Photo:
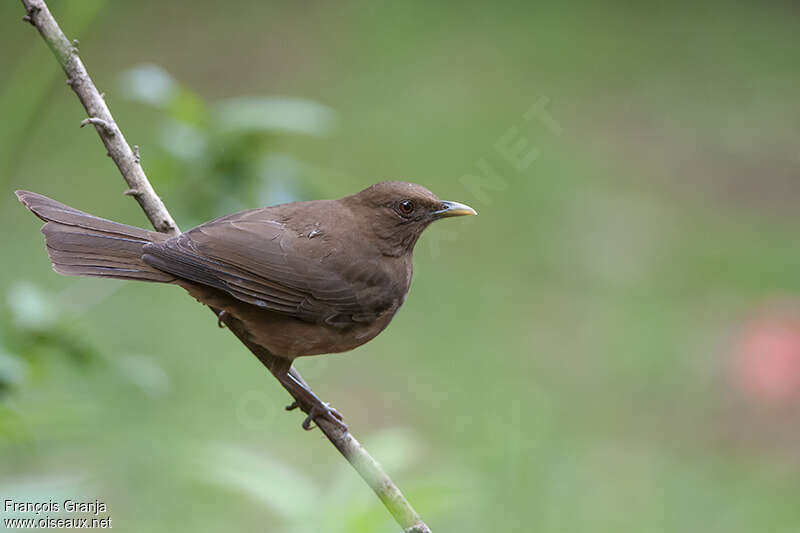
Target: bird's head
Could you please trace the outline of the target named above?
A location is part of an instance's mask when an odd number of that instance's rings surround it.
[[[471,215],[477,215],[476,211],[467,205],[456,202],[440,200],[437,196],[423,186],[417,184],[397,181],[384,181],[376,184],[353,195],[342,199],[358,216],[366,221],[378,239],[381,250],[385,255],[398,256],[411,251],[422,232],[431,222],[443,218]]]

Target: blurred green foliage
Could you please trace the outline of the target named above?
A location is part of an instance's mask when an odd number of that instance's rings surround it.
[[[381,506],[375,504],[374,495],[361,489],[364,482],[344,463],[338,466],[330,481],[323,484],[261,452],[251,451],[227,444],[213,444],[197,452],[195,458],[197,475],[208,483],[238,492],[258,505],[267,507],[278,515],[285,526],[279,530],[291,533],[324,531],[341,532],[396,532],[397,525]],[[381,458],[382,466],[394,472],[402,472],[413,464],[420,452],[416,437],[406,430],[394,429],[372,435],[365,444],[372,454]],[[429,504],[432,512],[439,513],[456,508],[455,491],[447,485],[424,474],[411,481],[403,488],[411,499],[425,499]]]
[[[331,130],[334,119],[332,110],[316,102],[295,98],[227,98],[210,105],[195,92],[181,85],[162,69],[154,65],[140,65],[129,70],[121,77],[120,88],[130,99],[153,107],[160,112],[161,119],[156,136],[156,151],[148,162],[150,176],[158,189],[186,199],[179,207],[179,219],[196,225],[218,215],[245,209],[253,205],[267,205],[297,200],[303,195],[298,182],[303,176],[304,164],[291,155],[278,153],[269,149],[276,137],[284,135],[324,136]]]
[[[730,380],[731,348],[743,322],[773,299],[797,300],[799,279],[796,85],[800,80],[796,8],[787,3],[506,3],[300,4],[266,2],[96,3],[76,15],[77,3],[53,0],[51,7],[73,39],[130,143],[140,146],[143,166],[182,227],[235,210],[288,200],[341,197],[382,179],[412,179],[446,198],[473,204],[479,218],[433,226],[419,242],[410,297],[385,334],[350,354],[301,360],[297,365],[319,394],[343,412],[357,436],[376,436],[373,450],[435,531],[638,532],[794,532],[798,529],[797,405],[756,406]],[[124,531],[393,531],[391,521],[374,497],[319,434],[299,431],[299,416],[282,411],[287,396],[228,332],[218,329],[208,312],[174,287],[56,277],[50,270],[35,221],[10,195],[14,188],[32,189],[98,215],[145,226],[146,222],[91,130],[77,128],[84,114],[15,2],[0,4],[4,54],[0,54],[0,153],[6,192],[0,212],[2,310],[0,314],[0,495],[21,498],[95,497],[107,501],[115,528]],[[543,101],[546,114],[528,112]]]
[[[0,394],[10,392],[14,387],[24,385],[49,358],[54,356],[66,359],[80,366],[86,365],[96,356],[94,348],[81,339],[72,321],[64,315],[53,300],[37,286],[27,282],[19,282],[10,287],[4,312],[3,329],[0,335]],[[0,417],[0,426],[5,425]]]

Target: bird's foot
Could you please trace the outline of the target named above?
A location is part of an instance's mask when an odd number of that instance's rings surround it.
[[[341,431],[346,432],[349,428],[343,421],[343,417],[336,409],[331,407],[329,403],[322,403],[320,404],[314,404],[302,424],[303,429],[308,431],[313,429],[312,422],[314,422],[319,418],[325,419],[339,428]],[[295,401],[291,404],[286,406],[286,410],[293,410],[300,407],[299,402]]]
[[[331,407],[327,402],[320,405],[314,405],[306,418],[302,424],[303,429],[308,430],[313,429],[312,422],[316,422],[318,418],[324,419],[337,426],[340,430],[344,432],[348,431],[348,427],[343,421],[343,417],[336,409]]]
[[[218,327],[221,328],[225,328],[225,325],[223,321],[225,317],[228,313],[224,310],[223,310],[218,313]]]

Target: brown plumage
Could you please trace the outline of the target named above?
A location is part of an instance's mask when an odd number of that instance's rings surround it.
[[[35,193],[17,190],[17,196],[33,213],[46,222],[42,229],[53,268],[61,274],[105,277],[177,284],[201,302],[229,313],[245,325],[250,340],[289,362],[298,356],[344,352],[371,340],[386,327],[405,299],[411,283],[413,246],[424,229],[437,218],[475,214],[467,205],[442,201],[422,186],[401,182],[383,182],[341,199],[291,203],[245,211],[216,219],[174,237],[95,217]]]

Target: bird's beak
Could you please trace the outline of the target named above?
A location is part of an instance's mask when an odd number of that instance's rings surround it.
[[[477,215],[477,212],[469,206],[458,202],[448,201],[442,201],[442,208],[434,212],[433,214],[436,219],[441,218],[473,215]]]

